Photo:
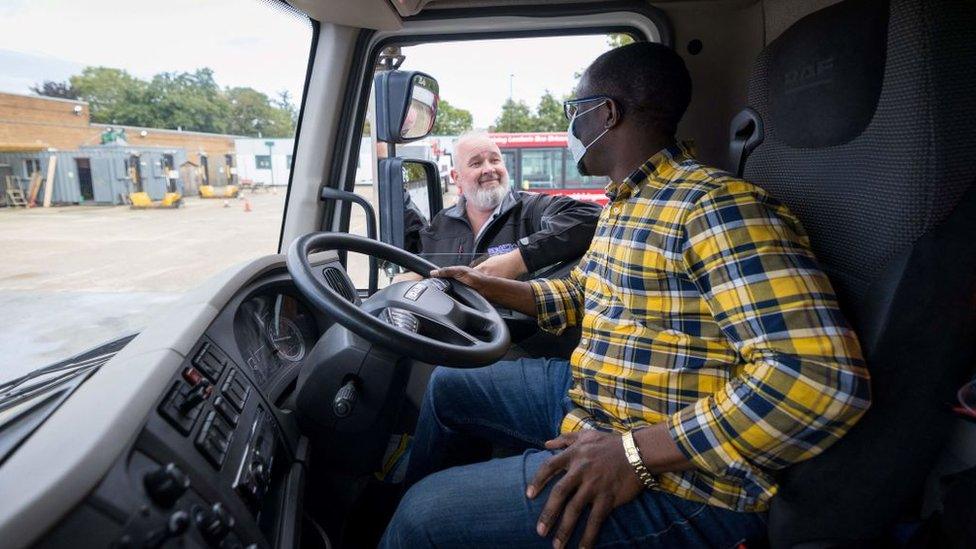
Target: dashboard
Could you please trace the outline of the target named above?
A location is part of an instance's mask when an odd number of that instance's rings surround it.
[[[302,298],[286,289],[271,289],[260,292],[244,301],[237,311],[234,321],[235,342],[245,367],[250,371],[256,383],[262,388],[290,369],[299,368],[320,334],[315,316]]]
[[[302,531],[321,538],[327,531],[304,523],[303,501],[313,448],[318,473],[310,477],[320,482],[322,474],[371,475],[384,452],[411,379],[409,360],[370,344],[348,330],[338,329],[297,291],[280,254],[257,259],[220,274],[182,298],[131,341],[112,347],[112,355],[62,402],[49,407],[39,425],[0,465],[0,544],[5,548],[167,547],[298,548]],[[362,303],[334,251],[312,254],[313,276],[351,302]],[[312,507],[322,510],[319,491]]]
[[[271,256],[248,267],[198,303],[189,295],[185,305],[143,332],[78,389],[0,469],[0,490],[19,497],[0,500],[0,534],[13,548],[29,544],[39,547],[212,547],[227,548],[298,547],[302,523],[302,502],[310,449],[292,414],[282,407],[316,344],[332,323],[311,307],[293,285],[280,256]],[[355,290],[333,253],[318,263],[320,280],[355,300]],[[104,474],[96,475],[80,499],[65,498],[65,487],[90,478],[94,462],[105,462]],[[46,436],[64,446],[65,432],[72,432],[77,440],[58,455],[44,449]],[[19,469],[32,472],[36,484],[20,485]],[[85,474],[72,477],[62,475],[66,463]],[[71,409],[76,406],[88,413],[87,417]],[[111,410],[113,422],[101,420]],[[96,434],[86,446],[84,438]]]

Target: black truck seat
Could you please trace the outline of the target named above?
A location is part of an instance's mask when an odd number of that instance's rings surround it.
[[[858,332],[872,376],[873,407],[845,438],[821,455],[780,472],[781,488],[770,509],[769,538],[773,547],[862,545],[880,539],[896,520],[915,512],[924,481],[946,440],[952,417],[947,405],[976,363],[976,18],[976,2],[964,0],[846,0],[801,19],[763,50],[753,70],[746,109],[734,122],[731,147],[733,168],[787,204],[802,220],[822,266],[830,276],[846,314]]]

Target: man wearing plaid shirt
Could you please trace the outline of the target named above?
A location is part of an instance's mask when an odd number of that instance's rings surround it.
[[[786,207],[755,186],[697,162],[672,136],[690,100],[690,78],[681,58],[664,46],[639,42],[603,54],[584,72],[574,100],[566,101],[570,147],[583,174],[608,174],[610,203],[603,210],[590,249],[567,278],[526,282],[490,278],[465,267],[442,268],[433,275],[459,279],[498,304],[536,316],[542,329],[559,334],[568,326],[582,326],[582,338],[570,360],[519,360],[477,369],[438,369],[432,377],[422,409],[408,467],[407,483],[415,483],[402,501],[382,541],[388,547],[447,546],[729,546],[764,535],[765,510],[778,489],[772,472],[817,455],[845,434],[870,405],[869,381],[856,337],[844,319],[828,279],[818,266],[801,225]],[[521,456],[470,463],[484,441],[527,449]]]

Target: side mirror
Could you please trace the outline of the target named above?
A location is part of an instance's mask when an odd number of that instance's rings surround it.
[[[429,161],[395,158],[380,159],[378,192],[379,206],[379,232],[381,241],[414,253],[419,250],[419,233],[443,207],[442,196],[437,165]]]
[[[415,71],[388,71],[377,74],[374,80],[376,104],[376,136],[379,141],[398,144],[410,142],[425,137],[433,130],[439,99],[439,87],[437,81],[429,75]]]

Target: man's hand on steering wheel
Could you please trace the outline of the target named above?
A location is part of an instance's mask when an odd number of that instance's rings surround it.
[[[501,278],[487,275],[473,268],[462,266],[456,266],[431,270],[431,276],[441,278],[453,278],[476,291],[489,301],[506,308],[520,312],[534,318],[537,313],[533,291],[528,283],[520,281]]]
[[[468,286],[482,294],[484,294],[492,278],[496,278],[470,267],[464,266],[451,266],[432,270],[430,274],[431,277],[442,278],[452,278]]]

